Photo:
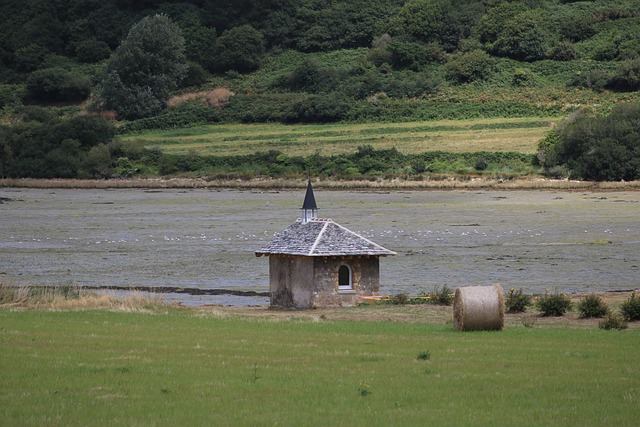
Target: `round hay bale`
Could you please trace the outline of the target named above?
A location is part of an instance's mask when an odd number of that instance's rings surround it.
[[[461,287],[457,288],[455,292],[453,305],[454,317],[454,324],[457,329],[462,331],[479,330],[499,330],[503,329],[504,323],[504,295],[502,287],[499,285],[483,286]]]

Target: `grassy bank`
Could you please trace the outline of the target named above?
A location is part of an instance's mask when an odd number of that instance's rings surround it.
[[[521,190],[537,190],[630,191],[640,189],[640,181],[622,182],[599,182],[545,179],[541,178],[505,179],[491,177],[445,176],[438,176],[428,179],[419,180],[403,179],[380,179],[365,180],[359,179],[343,180],[331,179],[315,181],[313,187],[335,190],[348,190],[352,189],[373,190],[441,190],[464,189]],[[65,179],[0,179],[0,188],[35,188],[114,189],[216,188],[272,190],[305,188],[307,184],[306,177],[297,179],[274,179],[262,178],[246,180],[235,179],[191,178],[123,179],[97,180]]]
[[[145,131],[124,136],[123,140],[146,146],[147,148],[156,147],[169,154],[185,154],[191,151],[203,155],[229,156],[250,154],[259,151],[278,150],[290,156],[307,156],[316,153],[331,155],[354,152],[360,146],[369,145],[378,150],[395,148],[404,153],[420,153],[430,151],[444,151],[454,153],[486,151],[491,152],[516,152],[530,154],[536,153],[538,141],[545,136],[553,122],[560,121],[559,117],[538,118],[523,118],[478,119],[470,120],[443,120],[426,122],[388,123],[300,125],[266,124],[246,124],[206,125],[182,129]]]
[[[0,310],[0,357],[4,364],[0,374],[0,416],[4,425],[347,425],[473,425],[636,425],[638,414],[638,383],[640,372],[635,358],[640,339],[637,329],[620,332],[586,329],[510,327],[498,333],[457,333],[449,323],[424,323],[330,320],[319,315],[303,319],[283,315],[275,317],[239,317],[211,308],[192,311],[173,309],[149,313],[116,313],[104,311],[47,312]],[[427,315],[435,307],[411,307],[415,316]],[[345,309],[362,314],[367,308]]]

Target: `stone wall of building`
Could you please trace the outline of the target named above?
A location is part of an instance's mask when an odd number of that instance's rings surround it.
[[[313,280],[314,274],[314,266],[313,259],[309,257],[277,255],[270,255],[269,260],[270,282],[270,304],[272,307],[287,308],[308,308],[312,307],[312,297],[314,290]]]
[[[270,265],[270,276],[271,306],[281,308],[297,308],[301,309],[329,307],[354,306],[358,295],[372,295],[379,292],[379,257],[314,257],[271,255],[269,259]],[[350,268],[352,281],[352,290],[339,289],[338,276],[338,271],[341,265],[346,265]]]

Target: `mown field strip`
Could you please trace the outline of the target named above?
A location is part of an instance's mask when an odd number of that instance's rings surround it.
[[[0,417],[3,426],[78,425],[247,425],[468,426],[567,426],[630,426],[638,424],[638,369],[636,353],[640,336],[637,330],[619,331],[513,326],[501,332],[457,332],[448,323],[413,323],[434,309],[425,305],[406,322],[374,321],[332,321],[315,314],[315,320],[290,319],[286,314],[279,318],[245,318],[228,316],[214,308],[193,311],[164,309],[142,314],[104,311],[60,312],[0,310]],[[374,310],[361,307],[343,310],[364,316],[376,315]]]
[[[277,150],[290,155],[308,155],[318,152],[324,155],[352,152],[362,145],[370,145],[377,149],[395,148],[404,153],[416,153],[428,151],[467,152],[485,151],[535,153],[539,141],[546,134],[555,118],[521,118],[517,119],[495,119],[456,121],[393,123],[306,125],[261,124],[253,125],[209,125],[185,129],[147,132],[123,137],[124,140],[143,142],[148,147],[156,146],[169,153],[184,154],[193,151],[203,155],[242,155],[260,151]]]

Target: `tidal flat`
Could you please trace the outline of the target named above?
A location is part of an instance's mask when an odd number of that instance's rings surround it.
[[[398,253],[394,256],[381,259],[381,295],[403,294],[414,295],[445,285],[451,287],[500,283],[505,289],[520,288],[529,293],[559,292],[576,293],[640,289],[640,193],[636,191],[500,191],[478,190],[427,191],[337,191],[320,189],[315,191],[320,214]],[[303,190],[266,191],[210,189],[51,189],[1,188],[0,197],[0,282],[7,285],[63,285],[134,287],[139,289],[170,287],[268,292],[268,260],[253,253],[297,219],[304,196]],[[267,304],[268,298],[219,295],[194,298],[172,296],[185,304]]]

